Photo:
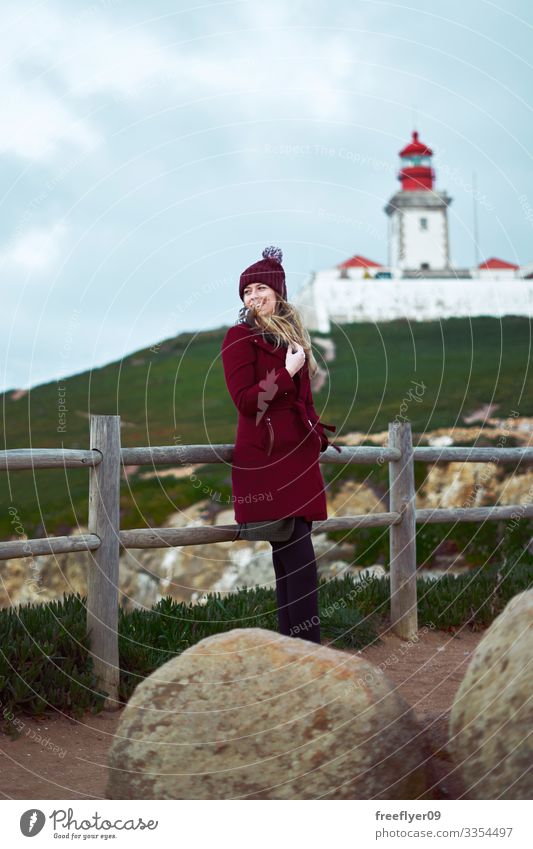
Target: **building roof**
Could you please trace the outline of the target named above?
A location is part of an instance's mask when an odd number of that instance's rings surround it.
[[[418,139],[418,131],[412,131],[412,141],[399,152],[400,157],[406,157],[412,155],[433,156],[433,151]]]
[[[520,267],[517,265],[498,258],[493,257],[478,265],[479,269],[517,269]]]
[[[337,265],[338,268],[350,268],[357,267],[359,268],[364,267],[369,268],[374,267],[378,268],[383,266],[379,263],[377,263],[360,255],[354,255],[349,259]]]

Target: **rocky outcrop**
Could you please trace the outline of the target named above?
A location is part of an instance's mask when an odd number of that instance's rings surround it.
[[[514,596],[504,610],[494,621],[477,647],[456,695],[450,717],[450,739],[448,747],[461,774],[469,799],[531,799],[533,791],[531,728],[533,724],[533,702],[530,697],[533,690],[533,589]]]
[[[426,764],[425,743],[410,708],[383,674],[363,658],[263,629],[237,629],[204,639],[164,665],[139,684],[125,708],[111,749],[109,782],[106,793],[107,799],[419,799],[433,783]]]
[[[379,513],[386,512],[388,508],[385,502],[368,486],[356,481],[348,480],[343,483],[335,494],[331,497],[331,501],[328,505],[328,515],[337,517],[355,515],[367,513]]]
[[[119,578],[119,603],[125,609],[150,608],[163,597],[169,596],[179,602],[198,602],[208,593],[218,592],[225,593],[235,592],[238,587],[275,586],[275,578],[272,564],[271,545],[267,542],[251,542],[239,540],[190,546],[140,550],[134,549],[121,552]],[[41,555],[30,558],[18,558],[6,562],[3,567],[3,581],[0,587],[0,607],[29,603],[44,603],[71,593],[87,594],[86,576],[91,564],[91,555],[85,551],[54,556]],[[347,572],[357,574],[360,570],[349,565],[353,550],[352,545],[333,543],[324,533],[315,535],[313,539],[320,575],[326,577]],[[188,527],[210,524],[206,514],[207,502],[202,501],[168,517],[163,526]],[[234,524],[233,510],[222,510],[214,518],[214,524]],[[79,526],[75,533],[87,533],[87,528]],[[346,561],[342,570],[342,556]]]

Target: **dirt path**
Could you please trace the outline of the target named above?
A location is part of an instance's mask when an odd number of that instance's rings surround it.
[[[0,734],[0,765],[3,775],[1,797],[8,799],[103,799],[107,777],[107,754],[121,715],[120,711],[93,715],[89,713],[78,721],[58,714],[39,720],[24,717],[20,719],[21,737],[13,741],[8,735]],[[460,798],[464,791],[445,748],[449,710],[472,653],[483,635],[465,630],[454,636],[444,632],[420,629],[418,642],[409,643],[387,633],[382,635],[383,644],[368,647],[361,652],[364,657],[383,670],[389,679],[398,686],[399,693],[410,703],[429,740],[437,783],[435,793],[438,798]]]
[[[450,710],[454,697],[475,649],[485,632],[474,633],[465,628],[454,635],[424,627],[419,630],[417,642],[408,642],[388,633],[380,635],[384,643],[365,648],[360,654],[384,672],[390,681],[397,686],[399,694],[411,705],[420,726],[425,733],[431,755],[430,759],[436,778],[436,785],[433,792],[436,798],[469,798],[446,748]]]

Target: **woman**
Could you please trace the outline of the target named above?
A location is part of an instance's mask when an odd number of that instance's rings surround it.
[[[296,308],[288,302],[281,250],[270,245],[262,252],[263,259],[246,268],[240,277],[239,294],[244,304],[236,324],[227,331],[222,344],[222,359],[228,391],[239,413],[232,468],[232,483],[236,522],[264,522],[267,536],[269,522],[294,516],[294,529],[286,542],[271,542],[275,574],[279,629],[283,635],[299,637],[320,643],[320,624],[318,609],[317,569],[311,535],[312,520],[328,519],[323,480],[318,457],[330,444],[325,429],[335,432],[336,426],[320,422],[313,403],[310,380],[318,367],[312,353],[309,335]]]

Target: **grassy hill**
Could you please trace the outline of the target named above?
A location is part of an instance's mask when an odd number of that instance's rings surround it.
[[[522,416],[533,415],[533,381],[531,371],[531,323],[527,318],[507,317],[503,320],[491,318],[457,319],[425,323],[393,322],[389,323],[344,325],[331,333],[336,346],[336,359],[327,365],[331,376],[325,387],[315,395],[315,406],[324,421],[337,423],[339,436],[352,430],[379,431],[402,412],[411,420],[413,431],[420,432],[462,424],[464,415],[489,402],[500,404],[498,414],[505,418],[515,409]],[[226,327],[210,331],[182,334],[98,369],[41,385],[15,401],[10,390],[3,395],[4,446],[9,447],[89,447],[89,414],[120,414],[123,421],[122,442],[124,446],[233,442],[237,413],[226,390],[219,350]],[[1,478],[0,538],[7,538],[15,533],[7,506],[17,507],[19,525],[31,536],[62,533],[87,521],[88,472],[84,470],[44,470],[12,473]],[[207,495],[189,479],[140,480],[133,475],[123,483],[121,527],[159,524],[168,514]],[[222,504],[230,495],[230,466],[216,464],[202,467],[201,480]],[[60,401],[65,404],[64,432],[58,431]]]

